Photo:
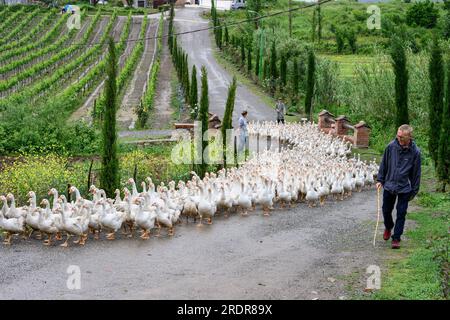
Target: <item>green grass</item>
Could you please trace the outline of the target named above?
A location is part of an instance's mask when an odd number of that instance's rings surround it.
[[[374,299],[443,299],[441,267],[435,258],[435,254],[433,247],[438,245],[441,242],[446,241],[448,246],[448,230],[450,203],[447,199],[447,203],[443,203],[439,208],[444,211],[437,213],[435,209],[422,209],[417,212],[409,214],[408,218],[414,220],[418,224],[418,228],[406,232],[406,236],[409,240],[407,244],[401,250],[406,250],[407,258],[398,258],[394,256],[388,264],[388,270],[382,278],[381,290],[375,293],[372,297]],[[447,236],[447,240],[440,240],[436,240],[436,237],[444,237]],[[442,213],[447,210],[446,214]]]
[[[394,299],[445,299],[444,286],[446,282],[448,287],[448,280],[443,275],[444,270],[448,273],[448,252],[450,217],[450,193],[438,193],[433,191],[436,186],[432,168],[427,166],[423,168],[421,191],[413,204],[419,205],[419,209],[407,214],[407,219],[415,221],[416,227],[405,232],[401,250],[393,250],[387,247],[382,254],[386,257],[386,270],[382,270],[381,289],[368,295],[355,294],[353,298],[362,299],[389,300]]]
[[[344,78],[349,78],[354,77],[355,68],[358,64],[358,66],[368,66],[372,64],[377,58],[376,56],[364,55],[358,55],[350,54],[346,55],[330,54],[320,54],[317,56],[325,58],[331,61],[336,62],[339,66],[340,72],[340,76]],[[383,64],[387,67],[390,67],[390,64],[386,63],[387,59],[383,61],[377,61]]]

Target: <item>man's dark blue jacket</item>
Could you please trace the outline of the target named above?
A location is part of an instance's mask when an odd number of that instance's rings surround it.
[[[377,181],[381,183],[386,190],[396,194],[401,193],[411,193],[410,198],[411,199],[417,194],[419,190],[421,171],[421,159],[420,150],[412,140],[411,141],[408,147],[402,147],[399,143],[397,139],[395,139],[389,143],[384,152],[377,177]]]

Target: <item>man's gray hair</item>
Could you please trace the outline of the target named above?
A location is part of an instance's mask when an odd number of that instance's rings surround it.
[[[404,124],[402,125],[397,129],[403,132],[407,132],[412,138],[413,129],[410,125],[406,124]]]

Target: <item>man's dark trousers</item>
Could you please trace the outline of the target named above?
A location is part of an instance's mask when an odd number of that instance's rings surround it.
[[[392,236],[392,240],[400,240],[404,227],[410,193],[404,193],[396,194],[391,192],[387,190],[384,190],[383,195],[383,204],[382,208],[384,219],[385,229],[391,230],[394,226],[392,214],[397,197],[398,199],[396,207],[397,213],[397,219],[396,219],[394,232]]]

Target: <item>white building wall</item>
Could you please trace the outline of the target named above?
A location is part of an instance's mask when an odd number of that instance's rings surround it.
[[[215,0],[215,4],[217,9],[228,10],[230,10],[232,2],[232,0]],[[210,8],[211,6],[211,0],[199,0],[199,5],[203,7],[207,7]],[[192,5],[194,2],[195,4],[195,0],[191,0]]]

